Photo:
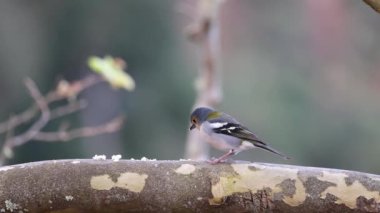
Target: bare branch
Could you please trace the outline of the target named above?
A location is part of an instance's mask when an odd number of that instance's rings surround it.
[[[187,32],[190,39],[200,45],[202,51],[202,55],[198,78],[196,82],[197,96],[193,109],[199,106],[206,106],[215,107],[222,99],[220,67],[218,63],[220,51],[219,52],[220,46],[220,33],[218,19],[219,11],[224,0],[198,0],[198,15],[197,20],[194,24],[187,28]],[[208,158],[209,146],[204,142],[203,142],[199,135],[189,131],[187,142],[186,151],[186,158],[197,159],[204,159]]]
[[[118,131],[121,127],[123,123],[123,117],[118,117],[106,123],[98,126],[90,127],[86,127],[70,130],[68,130],[62,129],[56,132],[39,132],[39,133],[35,135],[33,139],[36,140],[45,142],[49,142],[64,141],[64,142],[79,138],[90,137],[108,133],[112,133]]]
[[[38,107],[35,105],[32,106],[32,107],[18,115],[14,116],[11,116],[7,121],[0,123],[0,134],[6,132],[10,129],[12,129],[18,126],[31,120],[38,112]]]
[[[34,100],[41,112],[41,117],[26,131],[24,133],[14,137],[11,137],[9,133],[13,131],[13,126],[17,120],[16,115],[10,118],[7,124],[7,136],[3,145],[1,149],[0,156],[0,165],[4,164],[5,159],[12,156],[12,148],[23,144],[33,138],[48,122],[50,118],[50,111],[46,102],[44,98],[41,94],[35,83],[30,79],[26,79],[25,84],[31,96]]]
[[[62,106],[57,108],[53,110],[51,110],[51,116],[50,120],[51,120],[65,116],[81,110],[85,108],[87,105],[86,101],[84,100],[78,100],[80,101],[75,101],[71,102],[67,105]]]
[[[90,75],[81,80],[75,82],[70,84],[66,85],[67,87],[63,89],[58,88],[55,90],[48,93],[44,98],[46,103],[48,104],[65,99],[70,98],[70,95],[76,95],[80,93],[94,85],[105,81],[102,78],[96,75]],[[31,106],[31,107],[20,114],[10,117],[7,121],[0,123],[0,134],[7,132],[9,129],[13,129],[20,125],[28,122],[36,116],[39,111],[39,107],[35,104]]]
[[[96,75],[90,75],[83,79],[75,82],[60,81],[56,89],[43,96],[34,82],[30,79],[25,79],[25,84],[29,92],[35,103],[31,107],[20,114],[12,116],[6,121],[0,124],[0,134],[6,133],[5,141],[2,146],[0,152],[0,165],[4,164],[5,160],[13,156],[13,148],[24,144],[32,139],[46,141],[66,141],[81,137],[88,137],[114,132],[120,129],[122,124],[122,118],[117,118],[105,124],[94,127],[85,127],[72,130],[67,130],[67,128],[61,128],[55,132],[40,132],[50,121],[73,113],[85,108],[87,104],[84,100],[77,100],[77,96],[86,89],[94,85],[104,81],[104,79]],[[40,113],[39,118],[35,121],[33,121],[29,129],[18,135],[14,136],[13,133],[16,128],[22,124],[25,124],[33,120]],[[54,109],[49,109],[49,104],[61,100],[66,100],[65,104]]]
[[[30,94],[35,101],[37,105],[41,112],[41,116],[40,117],[25,133],[15,137],[11,138],[8,139],[5,143],[6,145],[10,145],[10,142],[12,147],[17,146],[19,146],[30,140],[49,122],[50,116],[50,111],[46,102],[44,98],[41,94],[36,85],[31,79],[25,79],[25,84]]]

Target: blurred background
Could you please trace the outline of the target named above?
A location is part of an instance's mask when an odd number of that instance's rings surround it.
[[[224,95],[222,103],[218,108],[236,117],[257,133],[261,138],[293,159],[286,162],[272,154],[259,150],[238,154],[234,159],[347,169],[375,173],[380,172],[380,15],[361,1],[328,0],[284,1],[261,1],[240,0],[226,2],[221,9],[221,25],[223,89]],[[122,154],[124,158],[156,158],[161,160],[183,158],[189,122],[189,114],[195,99],[194,83],[199,65],[199,48],[184,37],[184,28],[195,20],[184,9],[194,7],[194,1],[161,0],[157,1],[146,0],[72,1],[43,0],[35,1],[7,0],[0,2],[0,121],[7,120],[10,115],[21,112],[33,103],[23,83],[26,77],[33,78],[43,93],[53,90],[60,79],[78,80],[90,73],[86,62],[89,55],[103,56],[108,54],[123,58],[128,64],[127,72],[136,80],[136,89],[132,92],[114,90],[106,84],[100,84],[83,94],[90,104],[84,111],[66,118],[74,125],[90,126],[104,122],[121,113],[126,115],[126,123],[118,133],[76,140],[69,142],[48,143],[33,141],[15,149],[15,156],[10,160],[10,164],[50,159],[89,158],[96,154]],[[53,121],[46,129],[57,129]],[[211,156],[219,156],[221,152],[213,151]]]

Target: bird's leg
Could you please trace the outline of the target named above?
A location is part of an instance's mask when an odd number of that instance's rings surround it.
[[[234,153],[236,152],[232,149],[230,150],[225,154],[218,158],[214,160],[208,161],[210,162],[208,163],[215,164],[219,163],[223,161],[232,155],[236,154]]]

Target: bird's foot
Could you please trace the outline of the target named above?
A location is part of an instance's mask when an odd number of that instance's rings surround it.
[[[219,158],[212,157],[209,161],[208,159],[207,162],[213,165],[220,163],[224,163],[228,160]]]
[[[208,163],[215,164],[219,163],[224,162],[231,156],[236,154],[236,152],[232,149],[230,150],[226,153],[220,157],[216,159],[214,158],[213,157],[211,161],[207,161],[210,162]]]

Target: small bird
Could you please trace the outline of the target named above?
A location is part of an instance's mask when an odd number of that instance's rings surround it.
[[[227,153],[216,159],[209,162],[215,164],[222,162],[232,155],[235,155],[242,151],[252,149],[258,147],[281,156],[285,159],[290,159],[290,158],[272,148],[266,143],[256,137],[254,133],[244,126],[231,116],[222,112],[217,111],[213,109],[204,107],[200,107],[195,109],[191,114],[190,119],[191,123],[190,130],[198,129],[201,135],[215,148],[224,151],[228,151]]]

